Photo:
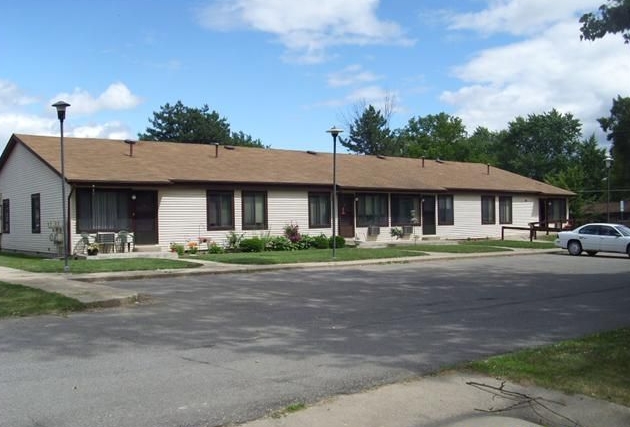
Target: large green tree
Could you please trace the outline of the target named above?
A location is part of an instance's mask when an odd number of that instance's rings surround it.
[[[374,106],[368,105],[360,116],[354,118],[353,122],[349,126],[349,133],[347,138],[340,138],[341,145],[350,151],[355,153],[369,155],[400,155],[395,146],[391,131],[389,128],[387,118],[378,110]]]
[[[212,110],[206,105],[200,108],[188,107],[178,101],[173,105],[167,103],[160,107],[160,111],[153,112],[153,118],[149,119],[152,126],[147,128],[145,133],[139,133],[138,138],[142,140],[157,141],[166,141],[187,143],[208,144],[220,143],[226,145],[234,145],[262,147],[260,140],[256,140],[242,132],[231,132],[229,123],[225,117],[221,117],[218,112]]]
[[[469,159],[470,151],[467,141],[467,132],[462,120],[458,117],[443,113],[421,117],[414,117],[409,120],[406,126],[396,132],[397,141],[404,157],[424,157],[436,159],[459,161],[465,161]]]
[[[599,145],[597,140],[593,134],[591,137],[582,141],[578,146],[576,152],[576,156],[570,160],[569,164],[563,169],[550,174],[546,178],[546,182],[556,186],[570,190],[576,193],[576,197],[570,198],[570,211],[574,217],[578,218],[582,223],[583,208],[587,205],[600,200],[603,194],[603,185],[606,172],[603,166],[606,153],[604,148]]]
[[[609,117],[605,117],[598,119],[601,127],[607,134],[607,138],[612,144],[610,151],[614,161],[613,162],[611,173],[611,186],[618,189],[625,189],[630,188],[630,98],[618,96],[613,102]],[[629,196],[630,192],[618,194],[616,198]]]
[[[599,7],[598,11],[584,14],[580,19],[582,26],[580,30],[582,34],[580,38],[588,40],[595,40],[603,37],[609,33],[614,34],[621,33],[626,44],[630,42],[630,0],[609,0]]]
[[[567,168],[570,164],[571,160],[576,156],[581,134],[581,123],[569,113],[563,115],[554,109],[549,112],[541,114],[532,114],[525,118],[520,116],[508,124],[508,129],[502,133],[501,140],[497,147],[498,166],[513,172],[535,179],[543,181],[547,175],[556,173]]]

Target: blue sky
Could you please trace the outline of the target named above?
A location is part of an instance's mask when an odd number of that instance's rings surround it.
[[[0,150],[12,133],[57,135],[59,126],[52,104],[60,99],[70,103],[65,124],[66,135],[86,137],[133,138],[145,130],[153,113],[166,103],[181,101],[190,108],[207,105],[228,120],[233,131],[243,131],[273,148],[332,151],[331,137],[324,131],[334,125],[344,128],[358,105],[371,104],[381,108],[388,98],[394,107],[390,127],[402,127],[412,117],[445,112],[461,117],[471,133],[478,125],[500,130],[516,117],[556,109],[580,118],[586,137],[594,132],[606,144],[595,119],[607,115],[614,96],[630,96],[630,49],[619,36],[608,36],[596,42],[580,42],[578,18],[583,12],[595,10],[605,0],[182,0],[178,1],[146,0],[45,1],[21,0],[0,5]]]

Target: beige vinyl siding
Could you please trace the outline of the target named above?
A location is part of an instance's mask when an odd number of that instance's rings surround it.
[[[62,222],[61,191],[61,178],[20,144],[16,144],[12,153],[0,173],[0,192],[4,199],[10,199],[10,233],[0,236],[2,250],[18,251],[38,253],[57,254],[56,245],[50,241],[51,231],[48,226],[49,221],[57,221]],[[32,233],[31,224],[31,194],[40,193],[41,234]],[[70,187],[66,185],[66,195],[70,195]]]
[[[185,189],[179,188],[162,190],[158,192],[159,203],[158,225],[159,229],[159,246],[164,250],[168,250],[170,242],[183,243],[203,237],[208,238],[220,245],[224,244],[230,230],[207,231],[206,189]],[[283,235],[285,226],[292,223],[297,223],[302,233],[313,234],[308,228],[308,192],[304,190],[267,190],[267,218],[268,228],[264,230],[242,230],[242,190],[237,188],[234,192],[234,218],[235,232],[246,237],[260,236],[268,233],[272,236]],[[318,229],[317,234],[322,232]]]
[[[159,246],[164,251],[168,251],[171,242],[183,244],[191,240],[197,241],[199,237],[209,237],[214,240],[216,236],[224,237],[225,232],[207,232],[206,203],[206,189],[180,188],[171,188],[158,190],[158,220]]]

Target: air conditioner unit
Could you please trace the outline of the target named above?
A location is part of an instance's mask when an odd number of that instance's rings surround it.
[[[380,234],[380,227],[378,226],[368,226],[368,236],[376,236]]]
[[[409,225],[407,225],[402,227],[403,235],[405,235],[405,236],[413,234],[413,226]]]

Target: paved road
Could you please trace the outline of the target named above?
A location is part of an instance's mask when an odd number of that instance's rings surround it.
[[[330,395],[355,391],[374,385],[393,382],[425,373],[447,364],[630,324],[630,261],[625,257],[572,257],[562,254],[457,260],[321,270],[293,270],[244,275],[199,276],[107,283],[149,293],[155,298],[148,304],[59,317],[0,320],[0,427],[109,426],[215,426],[252,419],[295,401],[314,401]]]

